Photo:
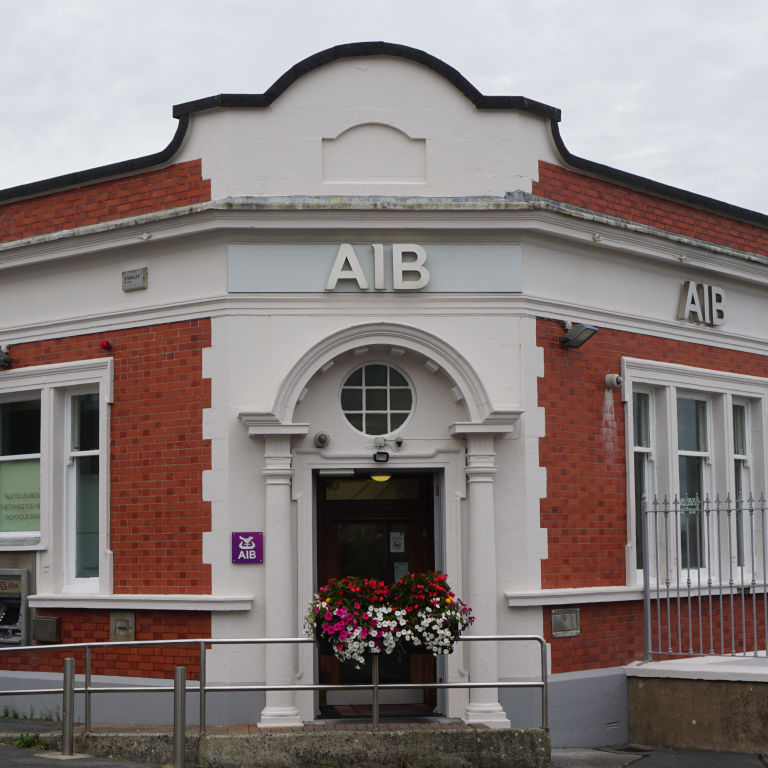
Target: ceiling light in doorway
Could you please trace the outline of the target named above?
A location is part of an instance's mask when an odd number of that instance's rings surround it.
[[[371,474],[370,479],[376,482],[381,483],[389,481],[391,479],[391,475],[387,474]]]

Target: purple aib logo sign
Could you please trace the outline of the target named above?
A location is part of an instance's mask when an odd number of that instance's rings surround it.
[[[263,533],[259,532],[232,532],[232,562],[237,564],[242,563],[263,563]]]

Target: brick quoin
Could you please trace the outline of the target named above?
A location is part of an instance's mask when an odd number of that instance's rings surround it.
[[[210,180],[202,179],[201,160],[193,160],[157,170],[12,202],[0,204],[0,242],[7,242],[183,206],[209,201],[211,197]]]
[[[548,532],[548,558],[541,563],[542,589],[625,585],[626,578],[627,515],[624,406],[618,390],[605,394],[604,375],[621,371],[621,357],[626,356],[768,378],[768,357],[692,343],[602,328],[586,345],[577,350],[564,348],[559,341],[564,332],[560,322],[540,318],[537,322],[538,343],[544,353],[544,376],[539,379],[539,406],[545,409],[545,435],[540,442],[540,464],[547,469],[547,497],[541,501],[541,524]],[[573,638],[554,638],[555,645],[570,649],[559,657],[553,649],[553,671],[562,671],[622,664],[641,657],[642,653],[642,603],[627,602],[623,611],[614,604],[581,606],[581,636]],[[603,617],[608,617],[599,619],[607,646],[600,649],[592,616]],[[615,621],[626,623],[625,631],[616,634],[609,625],[615,614]],[[550,622],[546,611],[545,631],[549,632]]]
[[[595,178],[540,161],[539,166],[539,180],[533,184],[533,194],[538,196],[589,210],[598,213],[617,217],[681,235],[710,242],[735,249],[768,256],[768,240],[766,228],[642,192],[633,190],[611,182]]]
[[[211,344],[210,319],[200,319],[20,344],[13,346],[14,368],[103,357],[100,341],[108,337],[112,344],[111,356],[114,360],[114,402],[111,407],[110,476],[110,544],[114,558],[114,593],[211,594],[210,566],[202,563],[202,534],[211,529],[210,503],[202,501],[202,472],[211,466],[210,441],[202,438],[202,411],[210,406],[210,381],[202,378],[202,349]]]

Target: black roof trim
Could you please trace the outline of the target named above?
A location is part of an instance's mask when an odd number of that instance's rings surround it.
[[[241,107],[262,108],[270,105],[295,82],[302,76],[330,62],[346,58],[368,56],[392,56],[408,59],[426,66],[449,81],[479,109],[513,109],[525,111],[541,117],[559,121],[562,112],[557,108],[521,96],[487,96],[481,93],[458,71],[441,60],[421,50],[407,46],[379,41],[372,41],[339,45],[326,49],[307,58],[293,66],[262,94],[221,94],[173,106],[173,114],[177,117],[187,114],[221,107],[234,108]]]
[[[63,188],[76,187],[97,182],[109,178],[143,171],[166,162],[171,159],[181,145],[189,123],[189,115],[180,116],[175,133],[168,145],[159,152],[141,157],[84,170],[0,190],[0,202],[31,197],[50,193]]]
[[[564,161],[573,168],[602,179],[606,179],[626,187],[687,205],[763,227],[768,227],[768,215],[675,187],[624,171],[574,155],[566,147],[562,139],[557,122],[553,120],[551,126],[553,140]]]
[[[573,155],[566,147],[560,135],[558,124],[561,118],[560,109],[520,96],[488,96],[481,93],[458,71],[441,60],[421,50],[407,46],[379,41],[338,45],[310,56],[289,69],[263,94],[221,94],[176,105],[172,115],[179,120],[176,132],[168,145],[158,153],[0,190],[0,202],[46,194],[63,188],[74,187],[145,170],[169,161],[180,147],[189,125],[190,115],[197,112],[219,108],[263,108],[271,104],[303,75],[335,60],[365,56],[391,56],[405,58],[426,66],[449,81],[479,109],[520,110],[549,120],[555,145],[565,163],[573,169],[643,192],[763,227],[768,227],[768,215],[737,206],[658,182]]]

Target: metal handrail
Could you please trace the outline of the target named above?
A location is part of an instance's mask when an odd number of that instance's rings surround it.
[[[0,648],[0,660],[3,653],[36,652],[58,652],[70,650],[85,650],[85,685],[77,688],[74,683],[74,658],[64,659],[64,684],[61,688],[0,690],[0,695],[24,695],[63,694],[65,719],[62,732],[62,754],[72,755],[73,697],[76,692],[85,695],[85,732],[91,731],[91,696],[102,693],[141,693],[174,692],[174,766],[183,767],[183,739],[185,728],[183,708],[179,701],[189,693],[199,693],[199,732],[201,736],[206,734],[206,697],[207,693],[239,692],[372,690],[372,724],[375,731],[379,726],[379,692],[383,690],[403,689],[541,688],[541,728],[548,728],[548,686],[546,641],[540,635],[466,635],[457,639],[462,642],[537,642],[540,648],[541,679],[534,681],[380,683],[378,677],[379,654],[372,654],[372,683],[346,684],[224,685],[208,685],[206,679],[206,653],[209,646],[222,645],[315,644],[318,640],[309,637],[265,638],[191,639],[135,641],[113,641],[94,643],[74,643],[39,646],[20,646]],[[92,649],[121,647],[197,645],[199,652],[200,679],[198,684],[186,685],[186,667],[176,667],[173,686],[92,686]]]

